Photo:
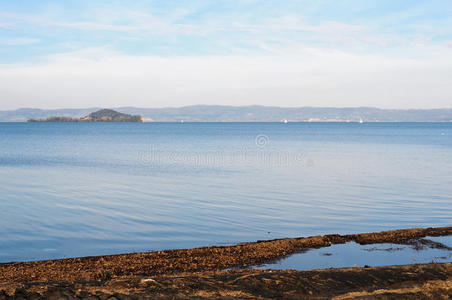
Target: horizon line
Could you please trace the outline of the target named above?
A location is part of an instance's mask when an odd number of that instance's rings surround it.
[[[295,109],[305,108],[332,109],[367,109],[390,110],[402,110],[406,111],[411,110],[419,110],[423,111],[430,110],[452,110],[452,107],[428,108],[384,108],[373,106],[285,106],[263,105],[233,105],[211,104],[194,104],[190,105],[174,106],[150,107],[130,106],[100,107],[102,106],[85,107],[81,107],[77,108],[73,107],[51,108],[27,107],[21,107],[13,109],[0,109],[1,112],[15,111],[22,110],[78,110],[101,109],[121,109],[125,108],[146,109],[178,109],[190,107],[219,107],[242,108],[258,107],[267,108],[272,108]]]

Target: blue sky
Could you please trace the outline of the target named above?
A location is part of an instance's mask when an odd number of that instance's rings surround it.
[[[0,0],[0,109],[27,107],[141,106],[154,107],[205,104],[308,106],[366,106],[410,108],[451,107],[452,55],[452,2],[448,0],[437,1],[335,0],[303,0],[267,1],[263,0],[187,1],[14,1]]]

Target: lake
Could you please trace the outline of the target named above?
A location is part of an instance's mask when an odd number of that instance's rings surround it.
[[[336,233],[356,233],[415,227],[452,225],[452,123],[158,123],[0,123],[0,262],[36,260],[213,245],[221,245],[268,239]]]

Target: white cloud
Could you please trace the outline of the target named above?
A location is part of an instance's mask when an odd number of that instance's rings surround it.
[[[157,14],[151,10],[120,9],[113,7],[94,10],[77,18],[68,20],[60,16],[52,14],[31,15],[0,12],[0,16],[18,26],[22,27],[26,24],[41,27],[44,31],[48,27],[59,27],[63,30],[82,30],[87,32],[85,46],[93,42],[91,32],[102,31],[123,34],[122,41],[145,40],[150,37],[158,36],[159,40],[155,41],[154,49],[169,43],[179,47],[177,41],[183,37],[190,36],[195,38],[192,43],[200,42],[198,38],[202,36],[205,44],[214,49],[211,53],[217,53],[223,50],[241,53],[250,49],[271,51],[275,44],[281,44],[285,47],[299,43],[315,45],[321,44],[326,48],[332,47],[344,50],[360,51],[364,53],[370,53],[393,47],[422,44],[431,45],[437,43],[434,38],[435,34],[447,35],[450,31],[450,21],[444,21],[437,24],[407,24],[388,29],[387,24],[394,24],[397,17],[408,17],[414,15],[411,11],[400,13],[382,18],[372,18],[373,22],[364,21],[351,23],[340,22],[322,18],[317,22],[308,21],[304,16],[295,12],[285,12],[275,17],[268,17],[262,16],[255,18],[244,12],[237,14],[226,13],[222,14],[215,13],[203,15],[195,20],[186,17],[196,13],[196,9],[179,9],[163,14]],[[397,27],[406,31],[415,30],[417,34],[397,33]],[[63,39],[59,43],[72,41]]]
[[[27,106],[41,107],[134,106],[150,107],[177,106],[195,104],[220,104],[243,105],[256,104],[290,106],[373,106],[391,108],[410,108],[451,107],[452,87],[449,82],[452,77],[452,59],[447,48],[433,49],[435,56],[423,59],[393,58],[374,55],[363,55],[316,48],[299,48],[286,50],[285,55],[184,57],[132,56],[125,55],[103,48],[93,49],[51,56],[46,63],[31,65],[0,65],[0,90],[3,109]]]
[[[24,27],[24,23],[28,23],[45,27],[56,27],[69,28],[90,31],[104,31],[138,33],[139,32],[145,32],[153,34],[178,33],[196,33],[197,26],[189,24],[182,24],[176,23],[170,18],[159,17],[149,13],[128,10],[109,12],[104,10],[96,12],[88,21],[64,21],[48,17],[24,14],[2,13],[0,11],[0,16],[10,19],[12,22],[20,24]],[[5,23],[4,26],[13,26]]]
[[[15,28],[14,27],[12,24],[8,23],[0,23],[0,28],[11,29]]]
[[[40,40],[35,38],[19,37],[15,38],[0,39],[0,45],[15,46],[23,46],[28,45],[35,44],[40,42]]]

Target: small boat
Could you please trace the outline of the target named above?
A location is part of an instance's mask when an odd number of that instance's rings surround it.
[[[284,118],[283,123],[287,124],[289,122],[287,121],[289,120],[285,119]]]
[[[364,122],[362,118],[360,118],[359,123],[363,124],[362,123]]]

